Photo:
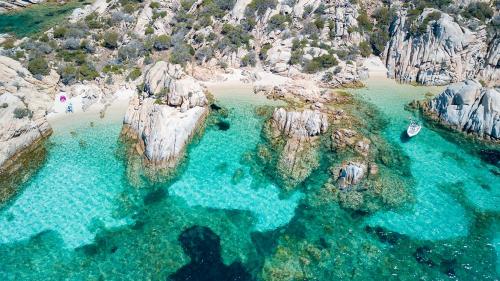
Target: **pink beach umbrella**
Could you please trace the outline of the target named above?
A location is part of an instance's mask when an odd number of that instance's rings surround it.
[[[61,103],[64,103],[66,100],[66,98],[63,94],[62,97],[61,95],[59,99]]]

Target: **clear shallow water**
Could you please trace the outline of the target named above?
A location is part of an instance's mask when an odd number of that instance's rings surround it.
[[[92,129],[86,120],[75,125],[78,129],[64,129],[54,134],[47,161],[9,206],[0,211],[0,280],[163,280],[188,265],[196,281],[199,273],[179,239],[192,226],[207,226],[220,238],[220,250],[207,240],[200,244],[200,252],[215,250],[221,260],[208,265],[222,272],[224,265],[239,264],[258,280],[413,280],[421,278],[427,280],[498,280],[500,240],[498,208],[498,179],[488,171],[490,167],[426,127],[417,138],[405,143],[400,141],[400,135],[406,126],[408,113],[402,107],[413,98],[421,98],[427,89],[400,85],[387,81],[370,81],[367,90],[356,90],[360,95],[371,100],[390,121],[383,137],[401,146],[410,158],[412,173],[416,180],[416,203],[403,210],[368,214],[353,213],[341,208],[323,188],[320,173],[314,173],[304,192],[281,198],[276,185],[251,161],[252,151],[260,140],[260,132],[263,121],[253,113],[258,100],[231,94],[239,91],[231,89],[219,96],[222,105],[229,109],[228,130],[221,130],[216,126],[209,126],[200,140],[191,146],[188,152],[188,162],[180,175],[170,183],[129,186],[126,176],[126,166],[118,138],[121,125],[120,118],[96,122]],[[366,228],[366,224],[385,228]]]
[[[272,230],[289,222],[294,215],[294,212],[300,198],[300,193],[296,193],[283,200],[279,198],[280,190],[277,186],[264,178],[254,178],[250,167],[244,163],[245,154],[251,152],[257,145],[260,139],[260,134],[263,121],[255,117],[255,101],[245,101],[237,98],[232,100],[226,96],[221,105],[229,109],[229,129],[224,131],[213,128],[206,131],[201,141],[189,153],[189,162],[187,168],[182,175],[169,189],[169,194],[181,197],[191,206],[201,206],[210,208],[246,210],[255,214],[257,221],[254,230],[261,231]],[[249,90],[244,94],[253,95]]]
[[[57,23],[66,16],[70,14],[72,10],[82,5],[83,2],[74,1],[66,4],[49,3],[45,3],[33,5],[27,8],[2,14],[0,14],[0,33],[9,33],[19,37],[29,36],[48,28]]]
[[[389,119],[390,123],[385,133],[387,139],[400,143],[405,153],[410,157],[412,173],[417,182],[416,187],[416,202],[411,211],[396,212],[382,212],[374,215],[367,221],[371,225],[379,225],[402,234],[406,234],[418,239],[429,240],[437,240],[463,236],[467,236],[470,223],[470,218],[461,202],[450,194],[458,188],[465,196],[467,201],[480,211],[487,211],[498,212],[500,208],[500,179],[489,170],[497,169],[485,163],[468,153],[462,148],[446,140],[436,132],[424,127],[419,135],[407,142],[402,143],[400,138],[408,123],[409,112],[404,110],[404,105],[415,99],[423,99],[426,92],[439,92],[440,88],[432,88],[416,87],[409,85],[398,85],[393,81],[384,79],[368,81],[368,88],[355,91],[375,104]],[[487,184],[488,188],[481,187],[481,184]]]
[[[67,247],[74,248],[92,242],[96,231],[103,225],[110,227],[125,224],[126,220],[113,218],[113,213],[116,203],[116,195],[123,190],[125,183],[122,178],[124,170],[124,164],[115,155],[119,133],[121,129],[120,119],[96,121],[94,127],[90,127],[89,122],[66,125],[55,126],[53,135],[50,139],[50,148],[46,162],[36,175],[27,183],[23,190],[11,204],[0,212],[0,243],[8,243],[27,239],[43,231],[52,230],[57,232],[64,241]]]

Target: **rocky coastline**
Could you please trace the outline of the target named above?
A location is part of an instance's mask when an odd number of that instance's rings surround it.
[[[398,1],[378,7],[373,1],[257,1],[237,0],[229,3],[196,1],[164,2],[147,1],[137,2],[96,0],[93,4],[74,10],[68,20],[37,36],[20,39],[5,37],[0,38],[1,51],[0,100],[7,104],[0,112],[2,119],[0,165],[50,133],[50,127],[46,120],[48,114],[65,108],[54,109],[58,97],[64,95],[78,100],[78,110],[86,111],[91,107],[100,106],[102,111],[120,95],[131,99],[124,121],[123,136],[133,143],[132,153],[153,170],[169,170],[178,165],[190,141],[202,127],[209,112],[209,104],[203,82],[236,79],[242,83],[255,83],[255,92],[286,101],[290,108],[276,110],[268,123],[267,135],[283,154],[274,166],[283,173],[281,178],[291,186],[301,183],[318,163],[314,156],[318,148],[318,139],[331,130],[333,141],[348,140],[347,147],[354,150],[370,150],[370,145],[359,132],[350,132],[351,128],[333,128],[329,120],[339,118],[343,109],[337,106],[346,97],[331,94],[330,88],[357,87],[370,75],[363,61],[379,56],[387,68],[387,75],[402,82],[430,85],[441,85],[475,79],[489,88],[499,84],[498,11],[489,6],[458,3],[451,5],[460,13],[454,17],[449,8],[430,3],[425,8],[419,3],[403,4]],[[450,110],[451,91],[430,103],[429,107],[441,120],[483,137],[498,139],[498,90],[479,90],[481,98],[454,111]],[[346,185],[357,184],[363,176],[377,170],[370,162],[352,160],[334,169],[335,173],[346,174]],[[285,128],[302,127],[307,129],[294,133]],[[280,77],[286,82],[270,81],[267,77]],[[318,126],[320,130],[311,134],[307,130]],[[310,156],[301,160],[300,154]]]

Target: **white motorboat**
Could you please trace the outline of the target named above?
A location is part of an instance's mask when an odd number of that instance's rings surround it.
[[[420,131],[421,129],[421,125],[417,122],[413,120],[410,123],[409,127],[407,129],[407,134],[410,138],[417,135]]]

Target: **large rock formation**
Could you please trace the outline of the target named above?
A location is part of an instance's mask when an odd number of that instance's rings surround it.
[[[389,76],[403,82],[416,82],[428,85],[443,85],[481,76],[493,84],[500,82],[500,73],[498,67],[498,54],[497,50],[498,40],[490,42],[490,48],[488,44],[486,26],[479,26],[474,32],[460,25],[449,15],[433,9],[427,9],[417,18],[417,25],[425,24],[425,31],[421,35],[410,31],[406,11],[401,11],[392,29],[391,38],[386,47],[385,56]],[[426,19],[432,13],[441,15],[437,20]]]
[[[478,82],[474,80],[466,80],[466,81],[450,85],[445,91],[427,103],[427,110],[437,116],[441,122],[468,133],[472,133],[488,139],[500,140],[500,92],[492,88],[485,88]]]
[[[277,176],[282,179],[285,189],[291,189],[303,181],[310,175],[311,171],[319,165],[319,158],[318,154],[319,142],[319,136],[327,131],[328,127],[327,115],[316,110],[288,111],[282,108],[277,108],[274,112],[272,117],[268,124],[268,136],[271,141],[272,148],[277,154],[276,163],[271,163],[276,165]]]
[[[203,89],[196,80],[184,73],[179,65],[174,65],[161,61],[155,64],[145,75],[144,91],[132,99],[124,119],[123,133],[137,141],[135,147],[142,157],[145,164],[154,171],[162,170],[168,172],[178,164],[185,150],[188,143],[202,125],[208,113],[208,102]]]
[[[27,154],[38,149],[43,139],[50,135],[52,131],[46,119],[46,109],[55,94],[55,87],[59,77],[53,71],[50,76],[40,81],[33,77],[30,72],[17,61],[0,55],[0,204],[12,194],[12,189],[16,180],[20,179],[36,161],[37,157]]]

